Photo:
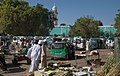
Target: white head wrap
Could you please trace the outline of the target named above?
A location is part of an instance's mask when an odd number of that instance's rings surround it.
[[[39,44],[43,44],[45,42],[43,40],[39,40],[38,43]]]

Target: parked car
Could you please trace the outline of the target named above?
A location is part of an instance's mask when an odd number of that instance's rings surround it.
[[[73,47],[72,43],[66,42],[55,42],[52,44],[52,48],[50,49],[50,53],[51,57],[55,58],[56,57],[68,59],[70,59],[74,58],[75,54],[74,45]]]
[[[90,45],[91,49],[96,49],[100,47],[100,39],[96,38],[92,38],[88,41],[90,41]]]

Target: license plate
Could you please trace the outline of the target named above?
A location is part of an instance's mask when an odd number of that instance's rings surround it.
[[[61,53],[61,51],[60,50],[56,50],[55,53]]]

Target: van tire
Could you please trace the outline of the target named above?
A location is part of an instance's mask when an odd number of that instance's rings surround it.
[[[73,52],[70,56],[70,59],[75,59],[75,56]]]
[[[51,60],[54,60],[54,57],[51,57]]]
[[[67,55],[66,54],[65,59],[69,59],[69,55]]]

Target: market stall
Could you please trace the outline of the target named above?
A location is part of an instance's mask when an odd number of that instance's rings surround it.
[[[70,63],[66,62],[62,62],[54,63],[52,62],[48,64],[47,68],[41,69],[34,72],[34,76],[93,76],[94,72],[92,68],[93,67],[87,67],[77,68],[71,65]]]

